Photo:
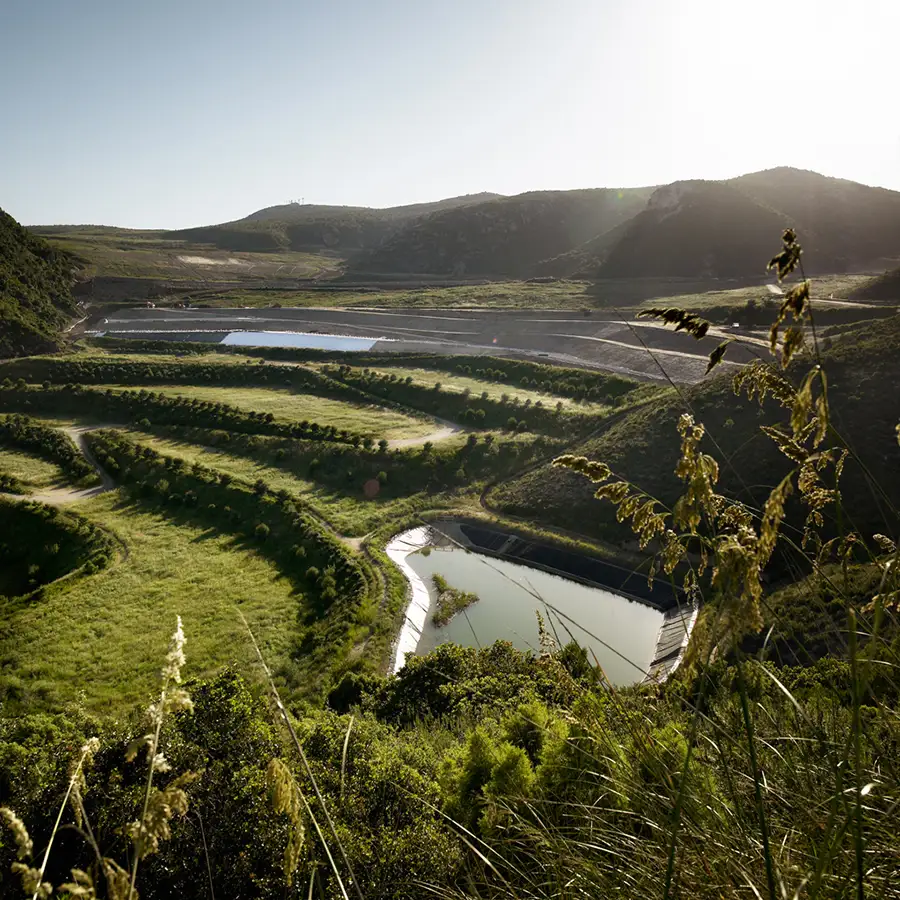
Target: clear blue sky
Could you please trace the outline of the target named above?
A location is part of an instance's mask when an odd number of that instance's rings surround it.
[[[385,206],[488,190],[509,194],[535,189],[654,184],[695,177],[717,178],[787,164],[900,190],[900,118],[898,110],[900,0],[409,0],[0,0],[0,205],[26,224],[95,223],[140,227],[181,227],[236,219],[262,207],[305,197],[306,202]],[[795,100],[779,100],[786,88]]]

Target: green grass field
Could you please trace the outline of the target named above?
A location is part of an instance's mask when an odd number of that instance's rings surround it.
[[[122,229],[80,229],[69,231],[36,229],[52,244],[75,254],[87,262],[84,274],[91,277],[104,276],[165,279],[194,282],[201,288],[206,282],[223,281],[249,282],[283,278],[306,278],[340,274],[343,260],[337,256],[289,251],[260,253],[224,251],[205,245],[167,239],[163,232]]]
[[[59,467],[34,456],[18,451],[0,447],[0,473],[13,476],[30,489],[44,488],[60,482],[68,482],[69,480]]]
[[[358,406],[340,401],[279,389],[195,386],[149,385],[141,389],[172,395],[224,403],[251,411],[274,414],[276,419],[295,422],[306,420],[324,425],[332,425],[339,430],[349,430],[376,438],[399,439],[419,437],[435,431],[439,426],[427,418],[418,419],[386,408],[375,406]],[[127,390],[119,385],[99,385],[98,389]]]
[[[3,662],[3,681],[8,709],[58,708],[81,697],[91,711],[117,713],[148,700],[158,685],[158,674],[177,615],[181,614],[188,640],[186,676],[203,676],[232,661],[248,672],[254,655],[236,612],[239,607],[249,621],[272,667],[276,670],[289,645],[297,608],[290,584],[269,563],[224,537],[122,504],[117,491],[72,507],[96,524],[116,534],[125,547],[111,567],[77,582],[69,589],[17,608],[4,610],[0,630],[0,658]]]

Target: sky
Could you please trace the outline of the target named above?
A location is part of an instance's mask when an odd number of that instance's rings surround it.
[[[415,0],[0,0],[0,206],[26,224],[104,224],[144,228],[177,228],[233,220],[257,209],[292,201],[381,207],[485,191],[513,194],[529,190],[640,186],[690,178],[723,178],[785,164],[900,191],[899,0]]]

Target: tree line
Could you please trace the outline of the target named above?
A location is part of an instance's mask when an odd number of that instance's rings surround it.
[[[224,403],[143,390],[137,391],[97,390],[77,384],[52,385],[47,383],[40,386],[6,381],[0,387],[0,404],[8,408],[45,413],[78,413],[118,422],[157,424],[203,425],[207,427],[252,434],[258,433],[317,441],[347,442],[363,445],[368,438],[354,432],[305,420],[298,423],[276,421],[273,414],[250,411]]]
[[[13,501],[0,498],[0,596],[15,597],[31,592],[81,567],[89,574],[107,566],[115,547],[109,535],[78,514],[39,503]]]
[[[43,425],[28,416],[13,414],[0,416],[0,445],[4,445],[31,453],[59,466],[62,470],[76,480],[92,476],[94,471],[68,435],[58,429]]]
[[[299,619],[298,652],[324,657],[336,665],[347,648],[348,635],[353,625],[360,624],[369,587],[362,557],[356,556],[314,518],[297,499],[285,491],[272,491],[262,479],[251,485],[200,464],[189,465],[181,458],[161,454],[151,447],[132,442],[114,431],[100,430],[86,436],[99,463],[139,502],[162,504],[169,512],[239,537],[291,579],[299,593]]]

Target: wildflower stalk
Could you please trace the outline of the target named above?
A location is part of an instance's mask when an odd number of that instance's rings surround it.
[[[64,812],[75,787],[81,777],[85,762],[99,750],[99,740],[95,737],[89,740],[82,748],[81,755],[75,769],[70,777],[65,796],[59,810],[47,845],[44,853],[39,873],[38,882],[42,883],[49,858],[50,852],[59,829]],[[32,900],[38,900],[41,888],[37,887],[33,893]]]
[[[151,851],[153,845],[148,822],[148,816],[155,772],[168,770],[168,764],[159,752],[160,735],[166,712],[191,707],[191,702],[184,690],[173,686],[181,683],[181,667],[185,664],[184,646],[186,641],[180,616],[178,616],[176,629],[172,637],[165,665],[162,670],[162,687],[158,703],[151,705],[150,710],[153,733],[145,736],[129,748],[129,757],[133,758],[140,744],[146,743],[149,764],[141,815],[138,821],[132,824],[131,832],[135,850],[131,871],[127,899],[131,900],[135,895],[136,878],[140,860]]]

